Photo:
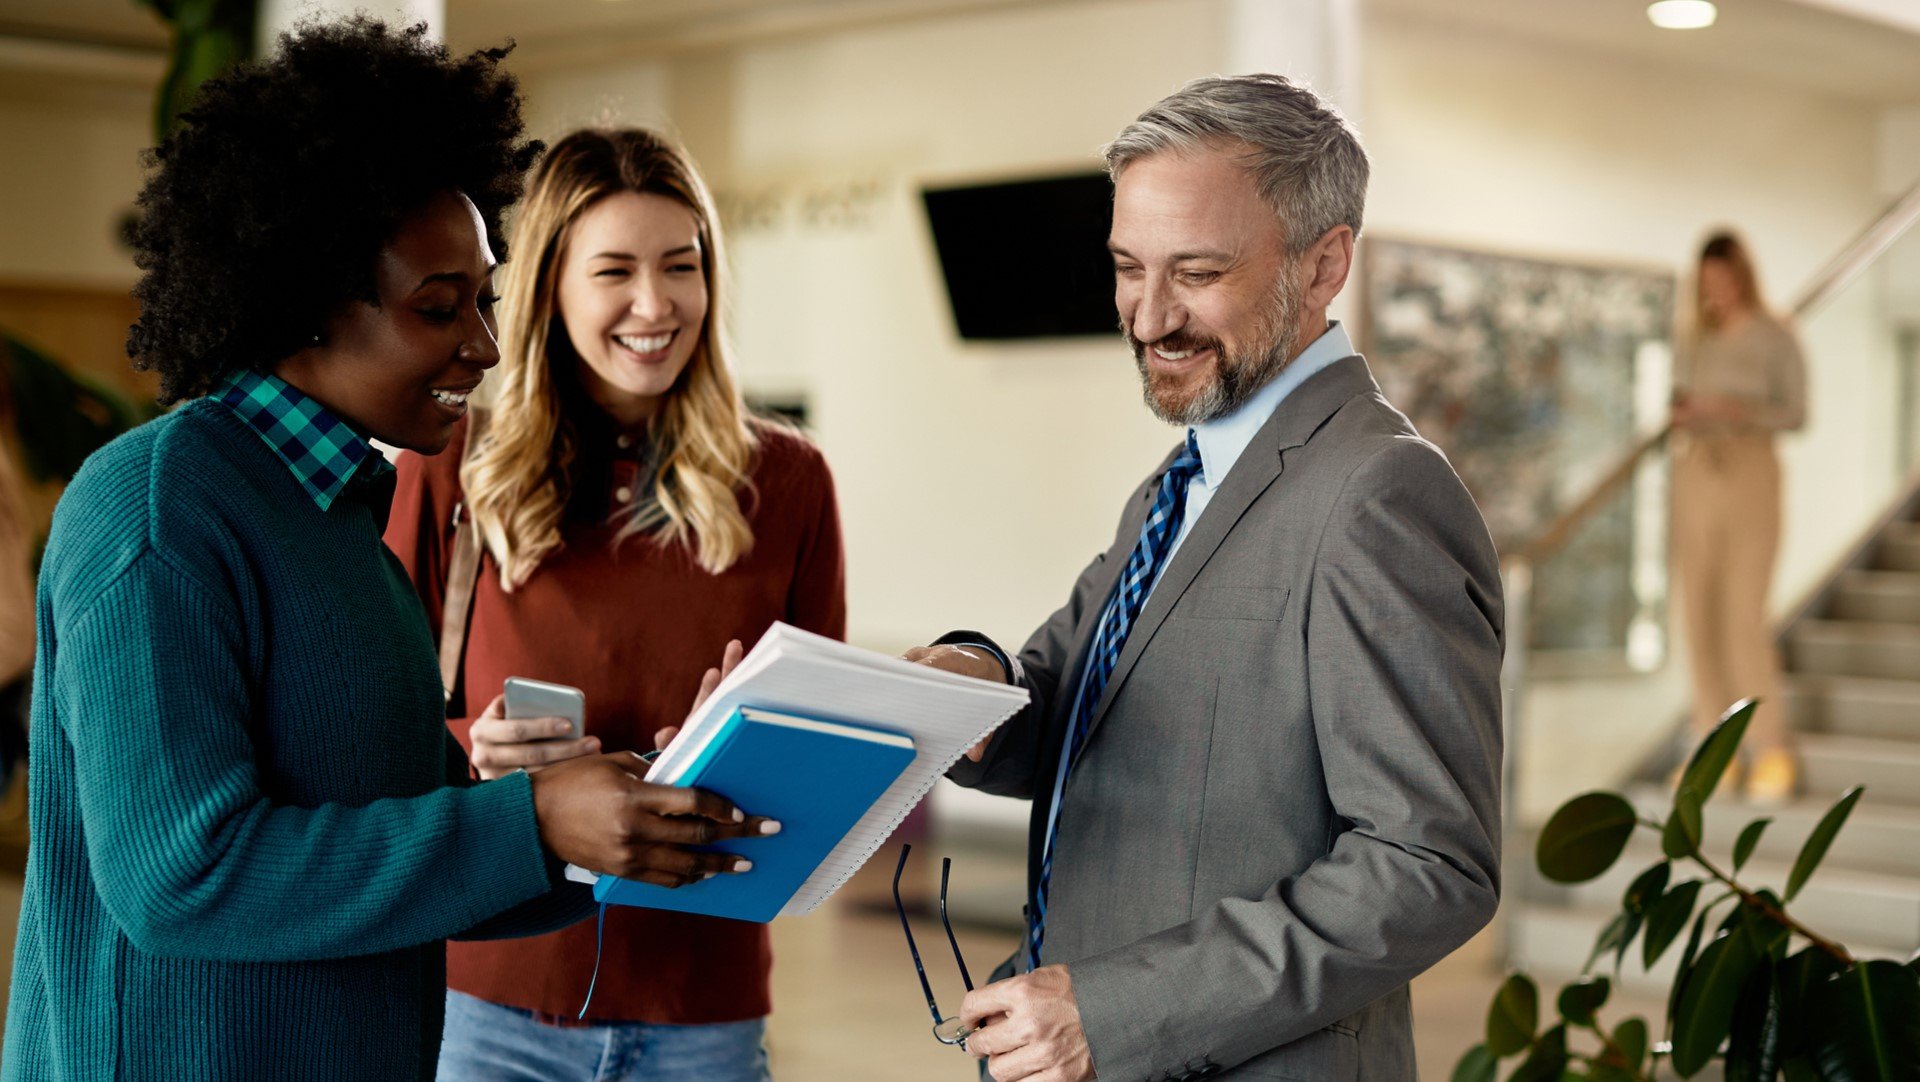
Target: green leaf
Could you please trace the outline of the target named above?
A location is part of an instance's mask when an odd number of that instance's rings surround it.
[[[1786,886],[1785,899],[1791,903],[1826,854],[1834,838],[1842,827],[1865,789],[1857,786],[1846,792],[1826,814],[1806,841],[1792,869]]]
[[[1487,1025],[1486,1047],[1494,1056],[1503,1058],[1518,1053],[1532,1044],[1538,1025],[1538,995],[1535,983],[1523,974],[1515,974],[1506,981],[1490,1007]]]
[[[1791,929],[1756,906],[1743,904],[1737,908],[1742,917],[1739,927],[1752,938],[1757,952],[1780,959],[1785,957],[1784,948],[1792,936]],[[1784,904],[1770,889],[1763,889],[1755,892],[1755,896],[1770,905],[1776,910],[1784,911]]]
[[[1657,901],[1648,915],[1642,954],[1643,966],[1650,970],[1691,918],[1701,885],[1701,880],[1689,880],[1676,886]]]
[[[1737,840],[1732,853],[1733,865],[1733,874],[1737,874],[1752,854],[1766,828],[1774,821],[1770,818],[1762,818],[1749,823],[1742,831]]]
[[[1626,1066],[1636,1073],[1640,1071],[1650,1046],[1649,1028],[1646,1022],[1638,1017],[1631,1017],[1622,1021],[1615,1029],[1612,1035],[1612,1041],[1619,1050]]]
[[[1698,791],[1683,784],[1676,794],[1674,807],[1665,824],[1662,835],[1663,850],[1668,857],[1676,860],[1696,855],[1702,835],[1702,811],[1704,796]]]
[[[1838,960],[1821,948],[1809,946],[1791,956],[1775,968],[1775,987],[1781,1002],[1781,1013],[1788,1023],[1782,1032],[1779,1051],[1781,1059],[1790,1063],[1806,1055],[1811,1047],[1811,1029],[1817,1002],[1829,980],[1844,968]]]
[[[1661,896],[1667,885],[1671,870],[1671,864],[1663,861],[1650,867],[1634,880],[1622,898],[1622,907],[1626,912],[1644,917],[1649,907]]]
[[[1725,1068],[1726,1082],[1775,1082],[1780,1068],[1779,1043],[1782,1022],[1774,980],[1774,967],[1769,959],[1762,957],[1755,965],[1743,987],[1736,1002],[1729,1034]]]
[[[1705,925],[1714,903],[1710,903],[1696,917],[1676,970],[1674,981],[1669,993],[1667,1016],[1671,1028],[1671,1021],[1677,1013],[1679,1003],[1691,976],[1704,932]]]
[[[1510,1076],[1508,1082],[1561,1082],[1562,1075],[1569,1065],[1565,1025],[1556,1025],[1544,1033],[1534,1042],[1532,1052]]]
[[[1615,915],[1603,929],[1581,971],[1584,976],[1601,956],[1611,951],[1616,953],[1617,958],[1623,955],[1626,948],[1639,927],[1639,919],[1626,913],[1620,913]]]
[[[1674,1018],[1672,1066],[1683,1077],[1692,1077],[1709,1063],[1729,1034],[1735,1006],[1746,980],[1759,959],[1750,938],[1739,933],[1717,937],[1703,949],[1687,977]]]
[[[1827,981],[1816,1012],[1817,1023],[1812,1036],[1813,1055],[1822,1077],[1837,1082],[1860,1080],[1909,1080],[1920,1078],[1920,982],[1910,969],[1890,960],[1860,961]]]
[[[1560,1016],[1569,1023],[1581,1026],[1593,1026],[1595,1013],[1607,1000],[1611,990],[1611,982],[1603,976],[1584,980],[1565,986],[1559,994],[1557,1005]]]
[[[1574,798],[1557,810],[1543,829],[1537,846],[1536,859],[1541,872],[1551,880],[1564,883],[1586,882],[1606,872],[1623,852],[1637,821],[1634,809],[1624,798],[1615,793],[1593,792]]]
[[[1695,751],[1682,775],[1680,787],[1703,795],[1712,794],[1736,753],[1757,705],[1757,700],[1748,699],[1735,703]]]
[[[1478,1044],[1469,1049],[1455,1067],[1451,1076],[1451,1082],[1492,1082],[1496,1079],[1498,1059],[1487,1048],[1484,1044]]]

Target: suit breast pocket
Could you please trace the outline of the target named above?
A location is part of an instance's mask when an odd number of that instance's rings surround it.
[[[1244,621],[1267,622],[1279,621],[1285,611],[1290,591],[1285,587],[1249,586],[1193,586],[1185,592],[1171,614],[1175,618],[1211,621]]]

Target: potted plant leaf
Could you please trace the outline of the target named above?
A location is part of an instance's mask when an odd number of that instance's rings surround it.
[[[1564,986],[1545,1013],[1537,984],[1523,973],[1510,976],[1491,1003],[1485,1040],[1468,1051],[1453,1071],[1454,1082],[1493,1082],[1510,1059],[1513,1082],[1652,1080],[1663,1071],[1688,1079],[1717,1061],[1729,1081],[1808,1080],[1910,1082],[1920,1078],[1920,955],[1913,960],[1863,959],[1794,917],[1789,908],[1814,874],[1864,791],[1857,786],[1840,797],[1807,837],[1781,891],[1753,887],[1738,878],[1772,820],[1756,818],[1739,833],[1728,860],[1718,862],[1702,850],[1704,807],[1743,739],[1755,705],[1750,699],[1734,706],[1691,755],[1665,820],[1645,819],[1624,795],[1602,791],[1577,796],[1556,810],[1539,837],[1535,859],[1545,878],[1570,885],[1594,880],[1618,863],[1637,830],[1658,833],[1662,858],[1637,875],[1621,899],[1619,912],[1599,935],[1582,977]],[[1681,951],[1656,1042],[1654,1024],[1644,1018],[1602,1019],[1613,982],[1593,967],[1610,954],[1617,972],[1637,942],[1639,963],[1650,969],[1678,942]]]

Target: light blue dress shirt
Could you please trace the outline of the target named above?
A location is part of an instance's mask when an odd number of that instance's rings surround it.
[[[1271,381],[1230,414],[1190,428],[1200,453],[1203,468],[1189,482],[1181,528],[1157,574],[1162,576],[1193,527],[1251,441],[1289,394],[1332,364],[1355,353],[1348,335],[1337,320]]]

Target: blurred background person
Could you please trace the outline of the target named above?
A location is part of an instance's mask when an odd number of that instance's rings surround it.
[[[794,430],[750,417],[737,386],[722,323],[725,283],[716,214],[705,184],[683,151],[651,130],[579,130],[560,139],[535,170],[513,231],[522,258],[506,270],[499,401],[465,456],[403,457],[389,538],[434,620],[442,620],[450,591],[467,590],[472,609],[449,722],[485,778],[606,748],[653,748],[657,731],[678,723],[706,664],[734,638],[751,644],[776,620],[836,638],[845,636],[844,563],[832,480],[822,455]],[[583,925],[536,939],[453,945],[449,954],[448,1021],[440,1068],[441,1079],[677,1079],[752,1082],[768,1077],[763,1043],[772,955],[766,926],[667,911],[613,906],[604,917],[604,963],[585,1027],[574,1021],[596,957],[596,929]],[[587,695],[586,736],[564,741],[472,710],[514,674],[579,686]],[[468,519],[485,545],[476,581],[449,583],[452,555]]]
[[[43,563],[32,756],[31,837],[0,1078],[213,1077],[395,1080],[433,1077],[443,1017],[445,938],[542,931],[586,916],[591,898],[561,876],[564,861],[675,885],[738,867],[734,856],[685,850],[703,816],[717,838],[759,832],[720,797],[645,784],[631,756],[593,756],[552,771],[475,785],[444,724],[444,699],[430,641],[408,583],[380,543],[393,477],[371,439],[432,455],[445,447],[468,393],[498,360],[491,307],[499,216],[516,198],[539,144],[523,141],[517,88],[493,49],[457,58],[412,29],[355,18],[286,35],[275,57],[204,84],[190,117],[153,153],[138,233],[140,319],[127,340],[137,364],[159,373],[161,401],[179,407],[93,454],[61,498]]]
[[[1774,440],[1778,433],[1800,429],[1806,419],[1806,371],[1802,350],[1792,330],[1764,305],[1750,253],[1735,233],[1717,231],[1702,245],[1696,276],[1696,329],[1678,368],[1672,420],[1682,436],[1673,468],[1673,549],[1693,680],[1691,717],[1697,740],[1733,702],[1746,697],[1760,698],[1744,745],[1754,756],[1744,779],[1748,798],[1777,804],[1793,795],[1798,775],[1783,704],[1780,670],[1767,603],[1781,531],[1781,467]]]

